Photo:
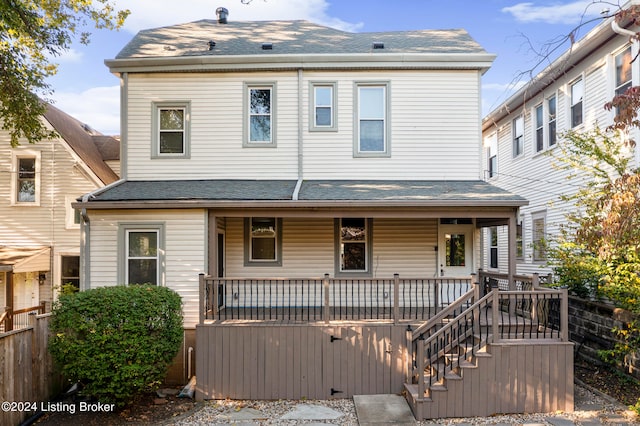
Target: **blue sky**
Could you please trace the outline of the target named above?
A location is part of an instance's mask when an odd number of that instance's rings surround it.
[[[55,59],[59,64],[59,72],[50,82],[55,93],[52,97],[56,106],[104,134],[119,134],[119,80],[108,71],[103,60],[114,58],[121,48],[141,29],[170,25],[204,19],[215,19],[215,9],[221,5],[229,10],[229,20],[302,19],[348,31],[361,32],[464,28],[489,52],[497,55],[494,65],[482,78],[483,115],[489,112],[510,95],[519,80],[529,80],[527,73],[540,61],[534,49],[539,50],[546,44],[567,35],[581,22],[599,17],[602,9],[617,10],[617,1],[578,0],[437,0],[254,0],[246,6],[239,0],[113,0],[118,7],[128,8],[133,12],[120,32],[93,31],[92,42],[87,47],[76,43],[70,51]],[[589,24],[577,33],[577,38],[581,37],[595,24]],[[565,41],[558,54],[570,46]]]

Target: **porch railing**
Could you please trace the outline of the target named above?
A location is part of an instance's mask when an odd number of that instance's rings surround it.
[[[402,278],[397,274],[390,278],[331,278],[328,274],[321,278],[218,278],[200,275],[201,323],[207,320],[304,321],[384,320],[399,321],[427,320],[470,290],[472,285],[471,277],[457,278]]]
[[[42,302],[40,305],[14,310],[10,308],[6,308],[4,312],[0,316],[0,332],[6,332],[23,328],[30,326],[29,315],[44,314],[46,311],[46,303]]]

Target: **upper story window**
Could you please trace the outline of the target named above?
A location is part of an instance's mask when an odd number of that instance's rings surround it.
[[[550,147],[556,144],[557,139],[556,132],[556,118],[557,114],[556,110],[557,106],[556,96],[554,95],[547,99],[547,117],[548,139],[548,146]]]
[[[488,177],[491,178],[496,177],[497,169],[497,134],[495,133],[490,136],[486,139],[487,151],[487,157],[488,165],[487,163]]]
[[[245,266],[253,265],[266,266],[281,266],[282,262],[282,223],[281,219],[270,217],[254,217],[245,219]]]
[[[246,124],[244,146],[275,146],[276,142],[275,133],[275,84],[254,84],[249,85],[245,85],[246,96],[245,115]]]
[[[312,98],[311,103],[310,131],[333,131],[337,130],[336,121],[336,107],[335,103],[336,83],[311,83],[311,94]]]
[[[524,153],[524,120],[523,116],[519,116],[513,120],[512,126],[513,128],[513,157],[516,157]]]
[[[536,145],[535,146],[536,152],[541,152],[544,148],[544,110],[543,103],[535,107],[535,141]]]
[[[367,84],[356,84],[356,103],[357,111],[356,115],[357,119],[355,135],[355,156],[388,156],[390,152],[389,145],[389,125],[388,102],[387,98],[388,94],[388,83],[365,83]]]
[[[152,140],[153,158],[189,158],[189,145],[190,102],[175,102],[169,103],[161,102],[153,103],[153,138]]]
[[[583,123],[583,108],[584,86],[583,79],[581,78],[576,81],[572,83],[570,87],[571,99],[571,127],[575,127]]]
[[[12,203],[15,205],[39,205],[40,197],[39,198],[40,186],[40,158],[39,153],[28,154],[22,153],[15,156],[13,160],[13,166],[14,172],[12,175]]]
[[[625,93],[627,89],[631,87],[632,83],[632,64],[631,47],[629,46],[622,51],[622,52],[615,56],[615,96],[620,95]],[[616,116],[618,113],[618,109],[616,109]]]

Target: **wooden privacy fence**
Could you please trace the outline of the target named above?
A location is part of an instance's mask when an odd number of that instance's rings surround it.
[[[61,376],[54,372],[53,363],[48,351],[49,325],[51,313],[39,315],[32,315],[28,317],[30,324],[26,327],[0,334],[0,401],[12,403],[28,403],[39,407],[41,402],[47,401],[61,390],[63,384]],[[18,410],[16,405],[16,410],[0,410],[0,425],[18,425],[35,412]]]
[[[327,273],[323,278],[217,278],[200,274],[200,324],[207,320],[246,320],[312,322],[320,321],[365,320],[421,321],[429,318],[471,290],[472,282],[471,277],[457,278],[401,278],[397,273],[391,278],[330,278]]]

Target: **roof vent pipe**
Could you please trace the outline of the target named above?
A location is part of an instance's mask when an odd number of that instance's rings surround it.
[[[228,9],[227,9],[223,7],[218,7],[216,10],[216,14],[218,19],[218,23],[223,24],[227,24],[227,18],[229,14]]]

